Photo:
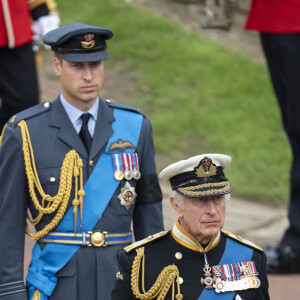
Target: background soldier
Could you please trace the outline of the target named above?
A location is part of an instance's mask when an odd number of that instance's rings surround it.
[[[242,239],[238,236],[222,230],[224,224],[226,203],[230,196],[231,185],[222,171],[230,164],[231,160],[229,156],[218,154],[204,154],[180,161],[169,166],[160,173],[160,177],[165,180],[170,180],[171,186],[174,192],[169,199],[178,217],[176,222],[171,231],[162,232],[126,247],[120,258],[120,267],[116,286],[112,293],[112,300],[147,299],[197,299],[256,299],[269,299],[268,288],[268,280],[266,274],[266,257],[262,249],[249,242]]]
[[[53,48],[55,55],[53,62],[55,73],[60,79],[62,92],[53,103],[46,102],[22,112],[11,118],[6,127],[0,149],[0,242],[0,293],[1,299],[28,299],[23,281],[24,234],[27,208],[29,207],[37,233],[26,232],[37,241],[32,253],[32,259],[26,279],[29,299],[109,299],[114,283],[117,270],[119,250],[132,241],[131,222],[133,220],[135,238],[140,239],[163,229],[161,193],[158,183],[154,159],[154,148],[150,120],[134,108],[102,100],[98,96],[104,80],[104,60],[108,58],[105,42],[113,36],[112,31],[106,28],[74,23],[49,32],[44,38],[44,42]]]
[[[38,104],[39,100],[39,92],[36,69],[32,41],[39,44],[39,47],[43,47],[41,39],[43,35],[59,26],[60,20],[56,10],[56,6],[54,0],[18,0],[10,1],[0,0],[0,98],[1,102],[0,111],[0,132],[11,116],[31,106]]]
[[[262,47],[267,62],[270,75],[274,90],[281,112],[282,120],[284,128],[290,143],[293,157],[290,179],[289,225],[280,241],[270,244],[266,251],[267,259],[267,269],[268,273],[279,273],[283,274],[292,273],[300,273],[300,191],[299,187],[300,183],[300,124],[299,120],[300,108],[299,96],[300,92],[299,80],[300,72],[300,1],[292,1],[284,2],[280,0],[273,0],[271,6],[268,0],[261,0],[259,1],[252,1],[247,21],[245,27],[248,30],[255,30],[259,32]]]

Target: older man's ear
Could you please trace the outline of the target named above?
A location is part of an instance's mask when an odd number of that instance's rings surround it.
[[[174,196],[170,196],[170,202],[176,214],[179,218],[182,217],[183,207],[178,204]]]

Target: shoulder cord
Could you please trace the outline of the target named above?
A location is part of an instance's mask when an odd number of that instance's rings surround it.
[[[80,205],[80,219],[82,224],[83,197],[85,193],[83,189],[83,181],[82,172],[83,162],[75,150],[72,150],[67,153],[65,157],[61,168],[59,188],[57,194],[52,197],[44,192],[38,177],[35,163],[33,150],[27,125],[24,120],[18,123],[19,128],[20,126],[22,137],[25,168],[29,187],[29,193],[35,207],[39,212],[38,216],[33,220],[28,214],[27,218],[33,225],[37,225],[40,221],[44,214],[51,214],[57,210],[56,214],[49,224],[48,224],[41,230],[35,233],[31,233],[26,224],[26,232],[31,239],[38,240],[47,234],[56,227],[63,217],[65,213],[70,196],[72,187],[72,179],[75,178],[75,199],[72,201],[74,217],[74,231],[76,232],[78,205]],[[41,197],[41,205],[37,198],[36,191],[37,190]],[[80,187],[78,190],[78,179],[80,182]]]
[[[0,146],[1,146],[3,139],[4,134],[6,126],[7,126],[7,123],[6,123],[3,128],[0,136]]]
[[[131,285],[133,293],[137,299],[154,299],[156,296],[158,300],[164,300],[172,284],[172,300],[174,300],[175,289],[175,281],[177,278],[177,294],[175,297],[175,299],[179,300],[183,299],[183,295],[180,294],[179,277],[179,271],[176,265],[170,265],[165,267],[159,275],[154,285],[150,288],[148,292],[145,291],[144,281],[145,273],[145,266],[144,247],[136,249],[137,254],[133,262],[131,276]],[[142,261],[142,286],[143,294],[140,293],[139,286],[139,279],[140,267]]]

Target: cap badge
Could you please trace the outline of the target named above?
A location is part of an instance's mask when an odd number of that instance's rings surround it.
[[[88,49],[93,48],[95,45],[95,40],[93,40],[94,36],[93,34],[88,34],[84,36],[85,41],[81,41],[81,44],[83,48]]]
[[[195,169],[196,176],[199,178],[202,178],[216,175],[217,171],[216,166],[217,165],[213,164],[211,159],[207,157],[204,157],[200,162],[200,163]]]

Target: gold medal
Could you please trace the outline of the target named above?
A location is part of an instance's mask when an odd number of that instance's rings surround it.
[[[223,281],[219,278],[216,280],[215,289],[216,293],[224,292],[225,290],[225,282]]]
[[[116,172],[115,170],[114,176],[116,180],[121,181],[124,177],[123,172],[119,170],[117,170]]]
[[[248,277],[247,279],[249,282],[249,288],[253,289],[254,287],[255,289],[256,283],[256,282],[254,278],[252,277]]]

